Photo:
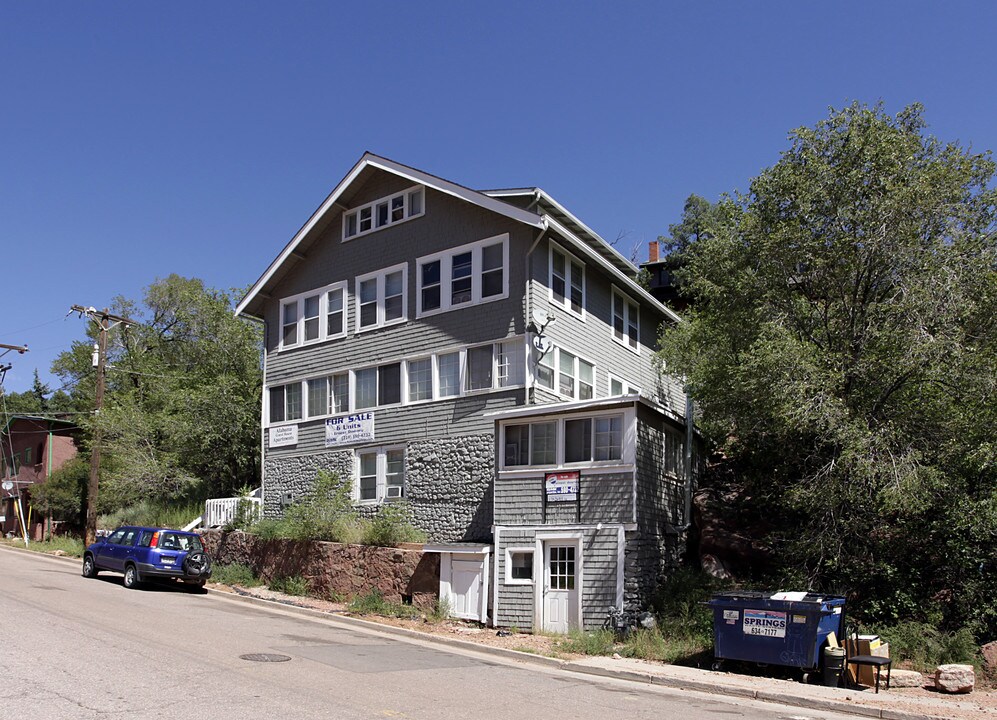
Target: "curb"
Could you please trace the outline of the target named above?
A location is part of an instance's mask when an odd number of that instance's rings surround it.
[[[823,698],[810,698],[772,690],[757,690],[706,680],[679,678],[632,670],[619,670],[590,665],[574,660],[564,660],[432,634],[283,602],[209,588],[205,588],[206,594],[271,610],[279,610],[323,620],[349,628],[447,646],[473,653],[495,656],[525,664],[539,665],[577,674],[602,677],[681,690],[688,690],[726,697],[747,699],[815,710],[843,713],[886,720],[949,720],[947,716],[926,714]],[[0,545],[0,549],[66,563],[79,564],[80,558],[52,555],[22,548]]]

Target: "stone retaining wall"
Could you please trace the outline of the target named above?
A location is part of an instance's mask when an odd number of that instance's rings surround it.
[[[280,578],[300,576],[306,580],[311,594],[322,598],[346,601],[378,589],[387,601],[396,603],[409,602],[422,607],[430,608],[438,597],[440,556],[436,553],[423,553],[420,545],[396,548],[388,548],[314,541],[264,540],[247,533],[210,530],[202,533],[203,540],[216,565],[240,563],[252,569],[253,573],[265,582]]]

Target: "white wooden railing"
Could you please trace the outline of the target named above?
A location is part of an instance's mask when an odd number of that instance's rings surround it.
[[[212,499],[206,501],[204,514],[193,521],[184,529],[188,530],[199,526],[204,528],[223,527],[229,524],[235,519],[240,502],[249,503],[255,516],[259,517],[262,512],[262,503],[261,490],[257,489],[248,496]]]

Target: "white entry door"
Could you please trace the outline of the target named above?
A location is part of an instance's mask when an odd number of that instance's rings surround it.
[[[453,559],[451,567],[451,601],[454,605],[451,609],[452,615],[461,618],[479,620],[480,616],[481,586],[483,570],[483,560],[461,560]]]
[[[560,544],[548,541],[545,545],[544,597],[543,602],[543,627],[545,631],[561,633],[566,633],[571,629],[578,626],[578,592],[576,546],[572,544]]]

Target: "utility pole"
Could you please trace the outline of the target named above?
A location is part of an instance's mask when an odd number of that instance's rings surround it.
[[[84,546],[94,543],[96,536],[97,502],[99,484],[100,457],[102,433],[99,415],[102,408],[105,388],[107,337],[108,331],[118,325],[128,326],[135,324],[131,320],[110,314],[107,308],[99,312],[93,307],[85,307],[73,305],[70,312],[77,312],[81,318],[85,316],[97,324],[99,329],[94,364],[96,372],[95,419],[93,427],[90,472],[88,485],[86,519]]]
[[[4,481],[3,489],[9,493],[16,483],[17,489],[17,505],[14,509],[19,521],[26,549],[29,543],[23,512],[23,506],[21,502],[21,486],[17,479],[16,465],[14,465],[15,473],[13,481]],[[18,346],[0,343],[0,358],[13,351],[23,354],[28,351],[28,346]],[[0,400],[3,395],[3,383],[7,371],[11,369],[12,364],[0,365]],[[11,459],[14,453],[10,432],[10,424],[5,422],[7,433],[7,440]],[[3,408],[6,422],[6,406],[4,401]]]

